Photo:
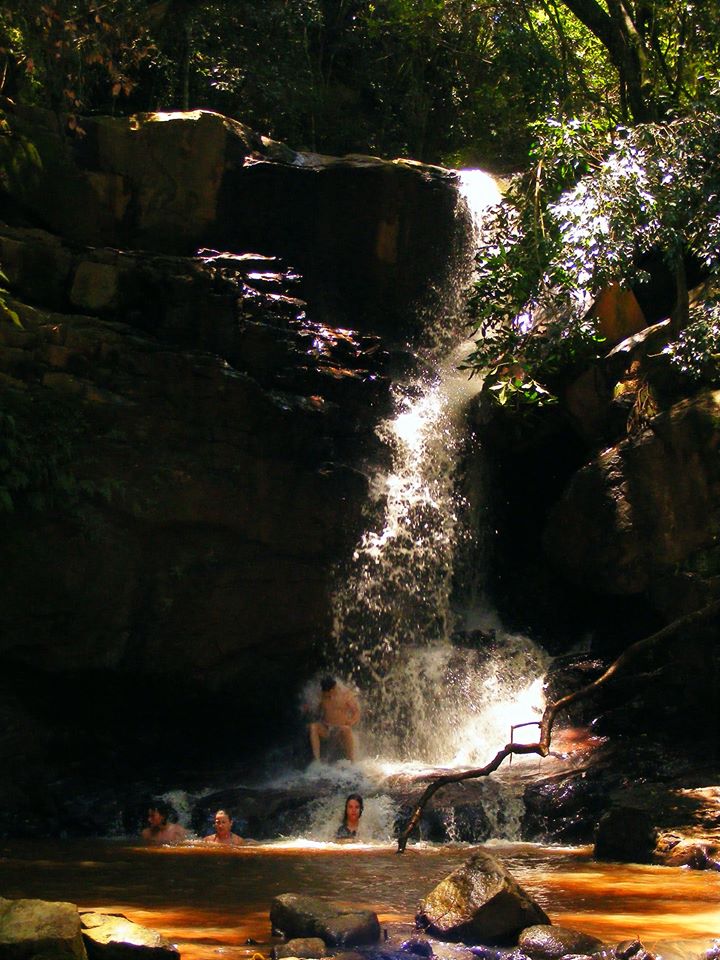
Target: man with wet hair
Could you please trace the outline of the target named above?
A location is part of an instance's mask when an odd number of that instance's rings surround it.
[[[171,805],[161,800],[152,804],[148,809],[147,820],[148,826],[142,831],[141,836],[145,843],[156,845],[183,842],[187,837],[187,832],[178,822],[170,822],[175,813]]]
[[[331,737],[338,740],[346,758],[352,762],[355,758],[355,740],[352,728],[358,723],[361,713],[359,703],[352,691],[337,681],[333,676],[327,675],[322,678],[320,686],[320,696],[317,705],[317,712],[319,719],[308,724],[309,738],[314,760],[320,760],[321,753],[320,742]]]

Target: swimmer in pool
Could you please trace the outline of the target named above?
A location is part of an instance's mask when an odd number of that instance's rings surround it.
[[[364,808],[364,804],[362,796],[356,793],[352,793],[346,798],[343,820],[335,835],[338,840],[355,840],[360,826],[360,820]]]
[[[245,842],[240,836],[232,832],[233,821],[228,812],[222,809],[216,811],[214,818],[215,833],[214,833],[203,838],[203,842],[229,846],[236,846],[243,845]]]
[[[148,826],[142,830],[141,837],[145,843],[153,845],[169,844],[181,842],[187,838],[187,832],[179,823],[169,821],[174,815],[174,811],[170,804],[163,801],[159,801],[149,807],[147,817]]]

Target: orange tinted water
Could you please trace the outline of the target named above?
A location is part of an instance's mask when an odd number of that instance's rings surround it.
[[[383,923],[404,924],[410,935],[416,904],[434,885],[471,854],[470,847],[413,847],[400,857],[390,848],[344,846],[304,847],[253,846],[224,850],[189,846],[174,848],[144,848],[109,842],[0,842],[0,894],[9,898],[32,897],[72,901],[82,908],[122,913],[132,920],[156,928],[177,944],[185,960],[207,960],[219,957],[241,960],[258,951],[268,954],[272,942],[267,914],[272,897],[284,892],[302,892],[348,905],[376,909]],[[578,928],[613,943],[638,935],[647,943],[669,939],[705,939],[720,936],[720,874],[672,868],[593,863],[587,849],[563,850],[526,845],[506,845],[491,849],[544,908],[553,922]],[[258,945],[246,944],[251,937]]]

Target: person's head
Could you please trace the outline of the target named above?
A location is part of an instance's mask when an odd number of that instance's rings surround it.
[[[354,821],[361,817],[364,807],[363,797],[357,793],[352,793],[347,798],[345,804],[344,819],[345,823],[349,820]]]
[[[229,813],[223,809],[218,809],[214,815],[214,826],[216,834],[221,837],[227,837],[231,832],[233,821]]]
[[[150,826],[156,828],[161,828],[167,825],[169,819],[173,811],[172,807],[166,802],[161,800],[149,805],[147,820]]]
[[[330,675],[325,675],[321,680],[321,690],[323,693],[327,693],[336,687],[337,683],[336,679]]]

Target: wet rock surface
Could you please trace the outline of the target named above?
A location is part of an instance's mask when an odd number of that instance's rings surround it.
[[[23,899],[11,900],[0,898],[0,955],[17,960],[26,960],[39,956],[51,956],[60,960],[85,960],[86,954],[81,933],[81,925],[76,905],[65,902],[51,902],[34,899]]]
[[[129,960],[134,957],[144,960],[179,960],[179,950],[157,931],[133,922],[122,916],[85,912],[81,912],[80,918],[83,929],[83,937],[90,960]]]
[[[286,893],[274,898],[270,907],[270,921],[272,928],[291,940],[300,937],[318,937],[330,947],[357,946],[374,943],[380,940],[380,927],[377,916],[372,910],[350,910],[309,897],[290,893]]]
[[[420,904],[416,918],[417,924],[434,935],[446,940],[459,940],[465,943],[511,943],[522,929],[533,924],[549,922],[543,910],[517,883],[501,862],[483,851],[472,856],[468,861],[442,881]]]
[[[603,942],[597,938],[572,929],[554,925],[536,925],[528,927],[522,931],[518,939],[518,946],[521,951],[536,960],[553,960],[568,955],[587,955],[595,953],[603,947]]]

